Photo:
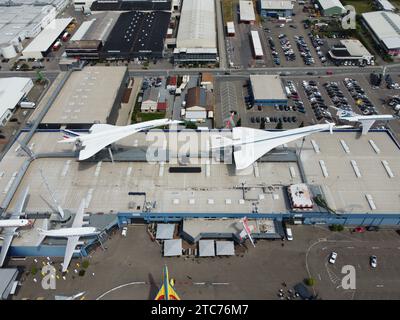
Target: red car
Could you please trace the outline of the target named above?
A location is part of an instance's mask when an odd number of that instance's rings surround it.
[[[363,227],[357,227],[352,230],[355,232],[359,233],[363,233],[367,230]]]

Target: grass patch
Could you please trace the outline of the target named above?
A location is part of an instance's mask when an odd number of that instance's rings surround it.
[[[236,9],[239,3],[239,1],[237,0],[223,0],[222,3],[222,7],[224,24],[225,24],[230,21],[234,21],[234,16],[236,13]]]
[[[136,114],[136,122],[141,122],[148,121],[165,118],[165,112],[164,112],[144,113],[140,112]]]
[[[341,1],[344,7],[346,5],[351,5],[356,9],[356,13],[359,15],[366,12],[375,11],[374,7],[373,6],[372,1],[368,0],[343,0]]]

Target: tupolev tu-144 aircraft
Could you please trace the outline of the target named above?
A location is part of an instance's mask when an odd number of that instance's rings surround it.
[[[337,111],[338,110],[337,115],[340,120],[344,120],[350,122],[357,122],[361,123],[362,129],[362,135],[366,135],[372,126],[375,122],[376,121],[387,121],[395,119],[396,118],[392,115],[388,114],[380,115],[360,115],[355,113],[351,111],[344,110],[340,110],[336,108],[334,107]]]
[[[328,130],[333,134],[334,123],[328,123],[324,124],[318,124],[284,131],[274,132],[242,127],[236,127],[232,129],[232,139],[220,136],[211,136],[211,145],[212,149],[218,149],[222,148],[233,147],[234,151],[234,158],[237,170],[245,169],[251,165],[266,153],[279,146],[315,133]],[[343,126],[347,128],[349,126]]]
[[[158,119],[130,125],[126,126],[117,126],[106,124],[95,124],[91,126],[88,134],[83,134],[68,130],[63,130],[64,136],[64,140],[58,141],[60,143],[74,143],[80,151],[79,154],[79,160],[86,160],[100,151],[104,148],[113,143],[124,138],[141,131],[167,125],[179,124],[181,121],[166,119]]]
[[[63,238],[67,238],[67,244],[63,263],[62,272],[66,272],[72,257],[74,253],[80,251],[76,251],[76,246],[83,243],[79,241],[80,237],[85,237],[97,235],[101,232],[94,227],[84,227],[84,218],[85,200],[82,200],[79,208],[76,214],[71,227],[52,230],[48,230],[47,223],[43,224],[43,228],[37,228],[37,230],[41,236],[39,240],[38,245],[43,241],[45,237]]]

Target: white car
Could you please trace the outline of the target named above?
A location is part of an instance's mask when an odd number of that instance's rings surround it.
[[[372,268],[376,268],[377,266],[377,257],[374,255],[373,254],[370,258],[370,264]]]
[[[329,259],[329,263],[334,264],[336,261],[337,257],[337,253],[335,252],[331,252]]]
[[[121,235],[122,233],[122,236],[126,237],[127,235],[127,227],[123,227],[122,231]]]

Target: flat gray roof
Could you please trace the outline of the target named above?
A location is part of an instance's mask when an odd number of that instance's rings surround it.
[[[253,92],[255,100],[278,100],[287,99],[286,95],[283,88],[282,83],[280,76],[276,75],[250,75],[250,79]]]
[[[6,268],[1,268],[0,271],[0,300],[5,299],[7,299],[10,293],[12,286],[13,282],[16,278],[18,274],[18,269],[13,269],[9,268],[5,269]]]
[[[230,256],[235,255],[234,246],[234,242],[232,241],[216,241],[216,255],[219,256]]]
[[[173,239],[174,232],[175,228],[175,224],[165,224],[159,223],[157,224],[156,239],[164,240],[169,239]]]
[[[123,66],[116,67],[88,66],[81,71],[76,71],[72,73],[48,112],[41,123],[60,123],[64,124],[83,123],[106,123],[111,111],[123,80],[126,73],[127,67]]]
[[[182,239],[175,239],[173,240],[165,240],[164,243],[164,256],[181,256],[182,254]]]
[[[214,240],[200,240],[199,243],[199,256],[202,257],[214,257],[215,255],[215,247]]]
[[[234,166],[217,162],[199,164],[201,173],[169,173],[167,169],[178,165],[165,163],[150,164],[142,162],[79,162],[72,158],[46,158],[33,161],[23,179],[8,209],[10,212],[14,207],[16,198],[24,187],[30,185],[30,195],[27,205],[27,212],[48,212],[51,201],[40,174],[40,167],[62,206],[74,212],[83,197],[87,198],[88,212],[101,212],[136,211],[136,206],[142,206],[144,201],[142,197],[129,196],[129,192],[146,192],[147,201],[156,201],[154,212],[185,212],[244,213],[253,211],[256,201],[259,213],[287,212],[288,206],[285,200],[285,185],[303,182],[296,162],[257,162],[257,170],[253,167],[242,175],[236,175]],[[400,151],[397,146],[386,132],[370,132],[363,137],[357,132],[336,132],[332,135],[325,133],[318,133],[306,138],[301,154],[302,161],[308,184],[320,185],[330,206],[340,212],[357,213],[399,213],[400,201],[397,190],[400,183]],[[27,158],[15,143],[0,163],[0,202],[4,199],[19,168]],[[55,143],[62,138],[62,133],[52,132],[41,132],[34,135],[29,145],[35,153],[72,151],[72,146]],[[128,147],[141,152],[147,150],[152,134],[139,133],[118,142],[118,148]],[[366,195],[372,196],[377,209],[371,209]],[[301,140],[288,144],[288,148],[298,148],[302,145]],[[244,200],[240,183],[244,183],[249,187]],[[389,176],[382,161],[386,161],[394,177]],[[324,176],[320,160],[322,160],[329,176]],[[353,159],[362,176],[356,177]],[[319,146],[320,152],[315,151],[311,140]],[[349,154],[344,151],[342,140],[348,148]],[[374,150],[369,139],[379,150],[379,154]],[[203,139],[201,145],[205,147],[207,139]],[[130,202],[136,202],[133,210],[130,206]],[[286,153],[282,147],[279,152]],[[172,153],[175,147],[171,147]]]

